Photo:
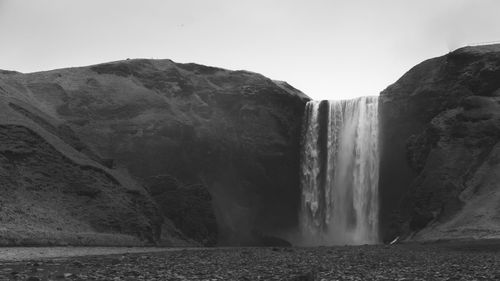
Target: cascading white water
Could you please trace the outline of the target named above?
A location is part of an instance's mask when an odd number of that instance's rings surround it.
[[[363,97],[352,100],[332,101],[312,101],[307,103],[306,108],[302,141],[301,184],[302,193],[300,217],[301,233],[301,244],[306,245],[372,244],[378,243],[378,178],[379,156],[378,133],[378,97]]]

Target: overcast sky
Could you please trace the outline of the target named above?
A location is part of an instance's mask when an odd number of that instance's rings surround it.
[[[428,58],[441,55],[462,46],[483,42],[500,41],[500,0],[418,0],[413,1],[395,0],[303,0],[299,1],[291,0],[136,0],[0,0],[0,68],[28,72],[75,66],[87,65],[128,58],[168,58],[178,62],[193,62],[232,69],[243,69],[260,73],[274,79],[286,81],[315,99],[338,99],[377,94],[396,80],[414,65]]]

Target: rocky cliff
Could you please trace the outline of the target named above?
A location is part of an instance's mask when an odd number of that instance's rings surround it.
[[[428,240],[458,238],[500,238],[500,44],[459,49],[444,56],[428,60],[416,66],[380,94],[380,108],[382,147],[380,175],[382,233],[385,241],[400,235],[418,240]]]
[[[261,244],[269,236],[296,225],[296,213],[299,195],[299,143],[303,109],[308,97],[284,82],[273,81],[259,74],[243,71],[232,71],[193,64],[181,64],[166,60],[144,60],[140,59],[108,63],[91,66],[25,74],[9,71],[0,71],[0,186],[3,190],[0,204],[0,244],[25,244],[33,240],[42,243],[99,244],[122,243],[126,244],[159,243],[174,245],[185,243],[247,245]]]

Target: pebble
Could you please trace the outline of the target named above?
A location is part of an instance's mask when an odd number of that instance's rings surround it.
[[[393,245],[388,249],[383,246],[376,246],[297,248],[291,250],[278,248],[233,248],[161,252],[155,253],[80,257],[52,259],[27,263],[19,262],[12,262],[4,266],[0,265],[0,280],[131,280],[241,280],[276,280],[299,281],[342,280],[492,280],[499,277],[500,255],[498,251],[481,250],[477,251],[464,251],[432,246],[406,245]]]

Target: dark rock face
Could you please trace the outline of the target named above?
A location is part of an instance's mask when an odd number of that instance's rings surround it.
[[[0,220],[4,229],[0,238],[0,243],[8,245],[79,244],[93,244],[124,245],[137,244],[141,241],[152,244],[156,242],[160,233],[156,227],[162,222],[154,205],[149,204],[147,195],[140,191],[127,190],[111,175],[93,166],[79,165],[71,161],[44,141],[41,137],[25,127],[13,125],[0,125],[0,185],[2,189]],[[119,233],[123,236],[88,235],[93,231],[100,233]],[[81,233],[74,237],[70,233]],[[35,228],[35,233],[27,233]]]
[[[387,241],[399,235],[415,234],[414,239],[471,238],[497,237],[500,233],[500,190],[497,185],[500,176],[498,163],[500,131],[500,46],[465,47],[445,56],[428,60],[414,67],[399,80],[381,93],[380,104],[382,151],[380,172],[381,218],[383,236]]]
[[[166,217],[171,218],[175,225],[187,236],[195,240],[200,242],[204,245],[211,246],[217,244],[217,225],[213,211],[213,207],[210,194],[204,185],[195,184],[188,186],[183,186],[175,177],[169,176],[156,176],[147,181],[148,190],[151,195],[156,201],[162,213]]]
[[[161,217],[172,220],[176,227],[191,239],[207,245],[215,244],[248,245],[261,243],[253,233],[270,234],[296,226],[296,212],[299,199],[299,153],[300,131],[304,104],[310,99],[286,83],[273,81],[258,74],[242,71],[232,71],[193,64],[178,64],[168,60],[128,60],[86,67],[27,74],[11,73],[0,76],[0,97],[18,117],[63,142],[77,155],[101,166],[126,179],[134,179],[140,187],[144,186],[159,211]]]

